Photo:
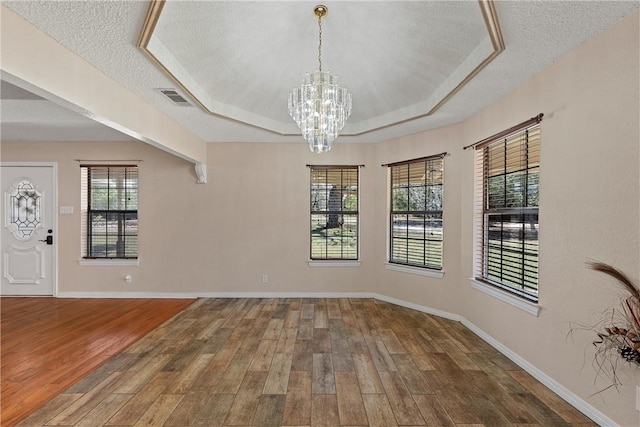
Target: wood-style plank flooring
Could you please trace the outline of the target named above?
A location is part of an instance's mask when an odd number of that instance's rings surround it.
[[[79,381],[24,420],[19,426],[382,426],[408,425],[415,426],[594,426],[591,421],[459,323],[372,299],[201,299]]]
[[[111,357],[167,320],[194,301],[193,300],[135,299],[81,299],[29,298],[1,298],[1,349],[0,378],[1,407],[0,426],[11,426],[56,396]]]

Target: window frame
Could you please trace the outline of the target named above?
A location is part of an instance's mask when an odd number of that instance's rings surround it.
[[[493,138],[489,138],[476,146],[475,209],[474,282],[483,284],[532,304],[537,304],[539,300],[539,246],[540,146],[540,115],[536,121],[532,120],[523,124],[516,129],[511,128],[509,133],[504,132]],[[491,191],[489,181],[494,178],[503,179],[497,186],[502,192],[502,198],[498,197],[499,192]],[[496,168],[496,161],[489,164],[491,153],[502,152],[499,159],[503,165]],[[501,227],[491,228],[491,218],[499,218]],[[529,188],[535,186],[535,198],[530,199]],[[507,254],[519,254],[519,261]],[[535,184],[530,185],[530,178],[535,176]],[[508,186],[521,189],[509,191]],[[518,160],[520,163],[517,168],[513,166]],[[517,219],[505,221],[510,216]],[[535,240],[529,238],[535,234]],[[515,280],[517,275],[520,281]]]
[[[410,272],[416,274],[442,278],[443,274],[444,262],[444,205],[445,181],[444,158],[447,152],[435,155],[383,165],[388,167],[388,231],[387,236],[388,240],[387,269]],[[394,209],[394,191],[395,171],[406,166],[407,170],[407,200],[406,209]],[[405,215],[407,219],[406,255],[404,263],[399,257],[395,257],[394,241],[403,239],[395,234],[394,217]],[[423,215],[423,238],[409,238],[409,216],[420,216]],[[409,190],[411,188],[423,188],[424,198],[424,209],[411,209]],[[422,262],[410,262],[409,245],[411,241],[415,242],[422,241]],[[417,185],[411,183],[411,165],[422,166],[424,185]],[[435,186],[439,187],[439,209],[428,209],[429,202],[438,203],[433,200],[428,200],[428,190]],[[440,230],[440,239],[427,238],[427,230],[434,228],[426,225],[427,223],[440,222],[440,227],[434,227]],[[427,242],[440,242],[439,259],[435,264],[427,261],[435,255],[437,258],[439,253],[427,250]],[[437,170],[439,176],[434,175]],[[434,215],[440,217],[434,219]]]
[[[90,163],[81,165],[81,213],[82,217],[81,256],[80,263],[84,265],[94,264],[99,265],[107,265],[117,263],[137,265],[139,254],[138,240],[139,236],[139,169],[137,164],[97,164]],[[115,216],[118,226],[115,235],[117,240],[116,256],[105,250],[104,254],[95,252],[92,248],[94,236],[92,222],[96,215]],[[111,172],[117,169],[124,169],[122,178],[118,177],[119,183],[114,186],[109,182],[104,187],[97,187],[107,191],[107,209],[92,208],[92,173],[100,169],[105,170],[109,181]],[[117,208],[112,208],[109,199],[112,190],[124,191],[125,205],[121,207],[119,200]],[[132,253],[126,242],[127,238],[132,238],[136,241]],[[136,198],[131,204],[135,209],[127,206],[131,196]],[[105,239],[112,235],[105,227]],[[131,221],[135,222],[135,227],[126,224]]]
[[[360,166],[356,165],[308,165],[310,170],[309,213],[309,266],[344,266],[348,265],[359,266],[360,252]],[[327,215],[327,222],[330,216],[339,216],[338,223],[341,230],[339,238],[340,242],[340,257],[329,256],[329,252],[326,245],[323,257],[314,252],[314,230],[313,225],[315,217]],[[332,209],[331,194],[332,190],[325,189],[324,205],[327,208],[323,209],[318,206],[314,209],[314,205],[317,205],[317,198],[314,202],[314,190],[317,197],[322,192],[313,186],[319,184],[314,181],[314,172],[324,173],[325,181],[329,181],[329,172],[340,171],[340,190],[341,201],[339,210]],[[356,220],[350,222],[351,226],[355,221],[355,230],[352,230],[355,241],[355,256],[345,256],[345,240],[350,237],[343,234],[345,225],[344,216],[350,216]],[[345,209],[344,197],[350,194],[344,194],[354,191],[347,189],[349,183],[344,183],[345,171],[355,171],[355,179],[356,187],[355,191],[356,203],[355,209]],[[328,236],[325,241],[329,241]]]

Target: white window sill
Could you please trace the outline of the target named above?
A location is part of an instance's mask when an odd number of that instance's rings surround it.
[[[539,305],[525,300],[517,296],[505,291],[502,291],[495,287],[482,282],[472,278],[471,277],[470,281],[473,288],[485,294],[507,303],[536,317],[538,317],[540,309]]]
[[[308,260],[309,267],[358,267],[361,265],[361,261],[357,260],[337,260],[333,261],[329,260],[325,261],[321,260]]]
[[[79,265],[84,266],[135,266],[135,267],[139,266],[139,259],[79,259],[78,261]]]
[[[442,279],[444,276],[445,272],[441,270],[435,270],[424,268],[407,266],[398,264],[390,263],[385,263],[385,268],[389,270],[418,275],[435,278]]]

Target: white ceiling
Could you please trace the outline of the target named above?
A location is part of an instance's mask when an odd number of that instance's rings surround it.
[[[277,142],[302,141],[287,111],[287,93],[309,72],[317,69],[318,25],[312,10],[319,1],[168,1],[161,10],[148,49],[178,80],[167,77],[137,46],[150,3],[143,1],[2,1],[5,5],[143,99],[206,141],[243,142]],[[496,101],[566,53],[639,8],[639,1],[499,1],[494,4],[506,49],[430,115],[424,115],[485,58],[490,40],[478,1],[326,1],[330,13],[323,20],[323,68],[339,76],[339,82],[353,93],[353,113],[337,142],[376,142],[461,121]],[[2,140],[123,140],[131,138],[37,96],[31,96],[20,88],[4,82],[1,88]],[[175,106],[158,92],[156,88],[175,88],[194,105],[190,107]],[[213,112],[205,112],[198,102]]]
[[[43,98],[5,81],[0,81],[0,116],[2,121],[1,136],[3,140],[12,141],[120,141],[131,140],[131,138],[115,130],[100,124],[89,118],[58,105]]]

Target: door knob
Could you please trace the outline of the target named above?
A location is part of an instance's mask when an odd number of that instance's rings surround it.
[[[52,245],[53,243],[53,236],[49,235],[51,236],[47,236],[46,239],[42,240],[38,240],[41,242],[46,242],[47,245]]]

